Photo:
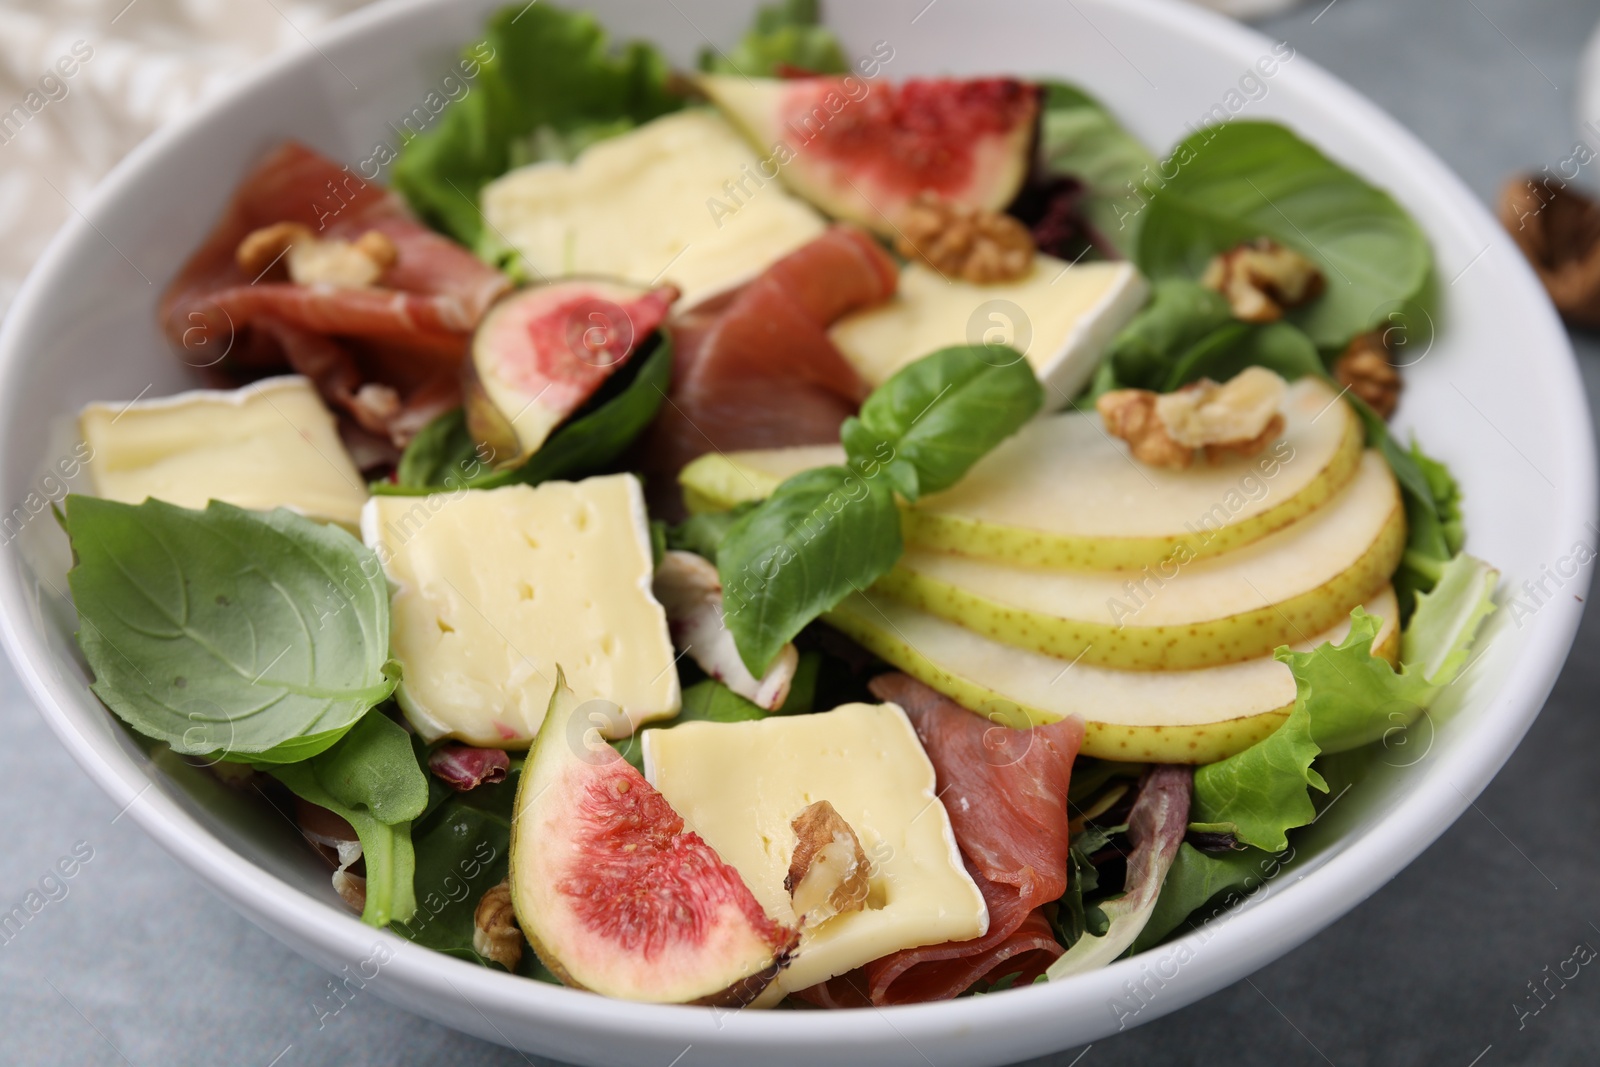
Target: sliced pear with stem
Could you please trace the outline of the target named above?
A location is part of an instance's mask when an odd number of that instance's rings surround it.
[[[918,549],[908,550],[894,569],[874,588],[1007,644],[1118,669],[1190,669],[1257,658],[1279,645],[1305,639],[1327,629],[1390,580],[1404,548],[1407,527],[1398,487],[1385,459],[1369,449],[1354,480],[1334,499],[1311,515],[1248,546],[1210,559],[1187,561],[1181,554],[1135,573],[1049,571]]]
[[[888,597],[872,593],[847,596],[824,620],[876,655],[999,725],[1017,728],[1048,723],[1076,714],[1086,722],[1082,754],[1110,760],[1165,763],[1210,763],[1240,752],[1276,730],[1292,709],[1297,689],[1289,667],[1269,655],[1239,663],[1185,671],[1122,671],[1057,658],[1003,644]],[[1398,648],[1397,604],[1392,587],[1386,586],[1363,605],[1382,621],[1373,652],[1393,664]],[[1291,643],[1299,651],[1343,639],[1349,628],[1349,618],[1311,639]]]
[[[1361,460],[1363,429],[1353,410],[1321,379],[1302,379],[1290,387],[1284,403],[1285,434],[1255,458],[1236,457],[1179,471],[1150,467],[1132,460],[1124,442],[1107,436],[1097,414],[1071,412],[1034,420],[978,463],[959,484],[903,510],[903,534],[907,544],[1022,565],[1101,570],[1153,567],[1176,555],[1199,559],[1239,548],[1286,526],[1317,509],[1349,484]],[[781,480],[802,470],[845,461],[838,446],[803,446],[795,448],[707,454],[686,467],[679,477],[690,511],[724,510],[746,500],[765,498]]]

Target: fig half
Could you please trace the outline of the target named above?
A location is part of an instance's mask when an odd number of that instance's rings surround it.
[[[897,222],[911,203],[924,193],[960,205],[996,212],[1003,210],[1021,190],[1031,159],[1040,96],[1036,86],[1011,78],[919,79],[897,84],[848,76],[767,79],[728,75],[700,75],[694,82],[763,155],[762,172],[775,171],[790,189],[836,219],[858,223],[888,238],[898,235]]]
[[[501,299],[484,315],[473,336],[471,357],[465,364],[463,388],[468,428],[475,440],[493,450],[493,465],[499,469],[520,464],[644,345],[648,337],[660,327],[678,294],[671,285],[651,289],[615,282],[585,279],[566,280],[519,289]]]
[[[567,985],[625,1000],[741,1006],[753,1001],[781,970],[798,941],[797,931],[770,920],[741,877],[697,834],[689,830],[664,797],[598,735],[621,712],[601,700],[579,701],[559,674],[550,706],[525,764],[513,819],[510,864],[511,893],[517,921],[540,960]]]

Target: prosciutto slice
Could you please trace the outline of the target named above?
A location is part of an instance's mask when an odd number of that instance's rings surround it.
[[[164,332],[180,358],[217,376],[246,379],[291,368],[314,378],[327,401],[369,432],[386,432],[400,444],[426,420],[414,400],[434,413],[459,403],[458,370],[472,331],[485,310],[510,284],[502,274],[416,220],[397,196],[296,142],[277,147],[244,179],[214,229],[168,287],[159,309]],[[234,258],[240,242],[253,230],[283,222],[305,224],[320,239],[352,240],[369,231],[382,232],[393,244],[398,255],[376,286],[364,288],[312,285],[247,277]]]
[[[827,337],[827,328],[844,314],[888,300],[896,290],[898,275],[894,262],[870,235],[855,227],[839,225],[772,265],[759,277],[736,292],[690,310],[674,322],[675,382],[641,457],[659,482],[671,487],[681,466],[705,452],[836,442],[841,422],[856,411],[870,389]]]
[[[869,686],[878,698],[899,704],[907,712],[935,768],[937,786],[969,872],[989,905],[989,929],[982,938],[899,951],[799,994],[823,1006],[879,1006],[954,998],[978,982],[1020,973],[1018,984],[1030,983],[1062,954],[1042,908],[1065,893],[1069,842],[1067,794],[1072,764],[1083,738],[1083,723],[1075,718],[1023,731],[997,726],[902,673],[875,678]]]

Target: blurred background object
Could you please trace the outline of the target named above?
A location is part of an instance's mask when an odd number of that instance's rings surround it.
[[[175,118],[197,101],[212,96],[267,55],[303,41],[314,29],[368,0],[3,0],[0,4],[0,99],[10,109],[0,113],[0,315],[49,239],[108,170],[158,126]]]

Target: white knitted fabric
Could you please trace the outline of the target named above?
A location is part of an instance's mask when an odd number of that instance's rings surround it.
[[[270,52],[303,41],[302,36],[366,0],[87,0],[0,0],[0,314],[9,303],[22,279],[58,227],[70,217],[96,182],[155,127],[176,117]]]

